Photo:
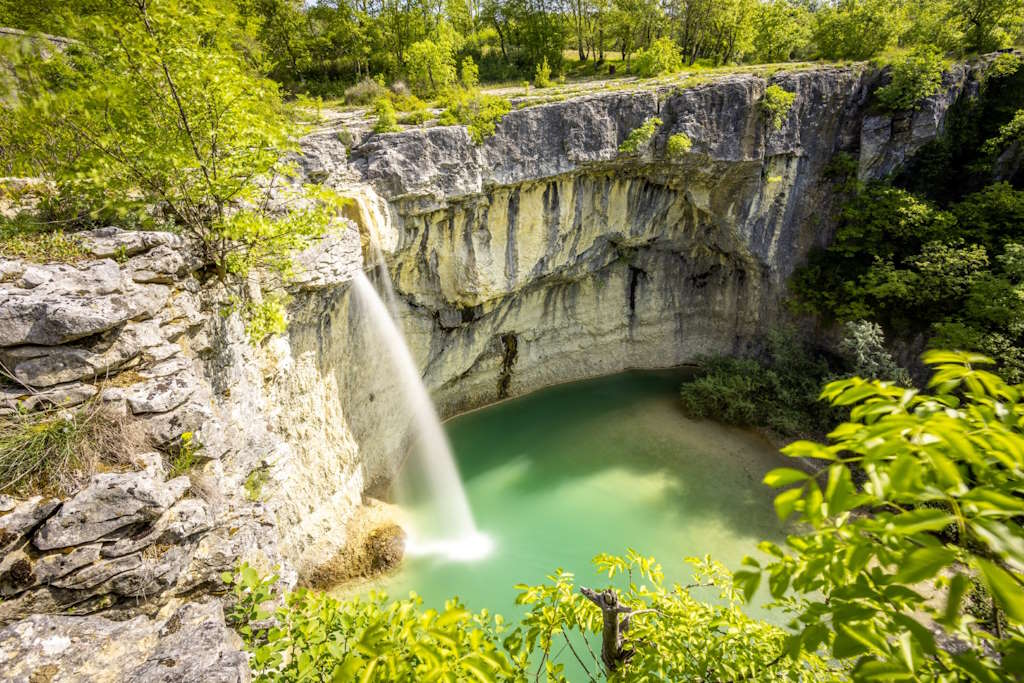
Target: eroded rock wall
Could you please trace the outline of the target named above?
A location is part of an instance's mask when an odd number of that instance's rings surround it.
[[[945,76],[945,89],[914,111],[896,115],[872,113],[868,97],[881,76],[863,67],[827,68],[777,75],[770,80],[797,95],[780,129],[771,127],[758,104],[769,81],[749,75],[728,77],[691,89],[600,94],[509,113],[482,146],[474,146],[462,128],[433,128],[376,137],[355,150],[350,168],[323,173],[324,183],[351,183],[352,170],[390,201],[392,217],[387,260],[401,302],[405,330],[443,413],[449,414],[552,384],[626,369],[677,365],[705,353],[740,353],[785,316],[780,307],[787,277],[813,246],[826,244],[832,233],[835,192],[830,167],[839,152],[852,155],[862,181],[882,177],[942,130],[948,107],[977,88],[977,66],[956,66]],[[664,124],[637,155],[617,151],[629,132],[656,115]],[[693,142],[690,152],[678,158],[667,157],[667,139],[682,132]],[[331,156],[330,147],[320,144],[314,156]]]

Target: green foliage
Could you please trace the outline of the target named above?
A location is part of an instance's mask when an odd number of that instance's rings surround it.
[[[461,67],[460,83],[464,89],[475,89],[479,84],[479,70],[476,64],[469,55],[463,59]]]
[[[287,319],[286,300],[284,296],[276,293],[266,295],[260,303],[251,302],[245,307],[244,315],[246,332],[252,345],[260,345],[268,336],[283,334],[287,328]]]
[[[632,63],[632,71],[641,77],[652,77],[676,72],[681,70],[683,66],[681,53],[678,45],[669,38],[658,38],[646,49],[639,52]]]
[[[270,476],[268,470],[263,466],[252,471],[246,478],[243,486],[246,493],[246,497],[251,501],[258,502],[262,500],[262,491],[263,487],[269,480]]]
[[[838,347],[839,352],[845,357],[852,372],[856,376],[892,381],[903,386],[912,386],[908,372],[897,364],[885,346],[884,334],[880,325],[864,320],[846,322],[844,329],[845,334]]]
[[[797,341],[791,333],[775,332],[769,336],[769,348],[763,360],[717,356],[698,359],[702,369],[698,376],[682,385],[681,396],[684,410],[689,416],[715,419],[731,424],[769,428],[781,435],[817,434],[825,432],[836,416],[818,401],[820,387],[833,372],[826,359]]]
[[[68,234],[61,230],[55,230],[40,221],[32,214],[25,212],[12,219],[0,218],[0,258],[18,258],[38,263],[57,262],[67,263],[77,261],[87,255],[80,242],[73,234]]]
[[[773,129],[779,130],[784,123],[795,101],[796,94],[788,91],[775,83],[766,87],[764,94],[759,103],[759,107]]]
[[[367,105],[375,102],[388,95],[388,91],[385,85],[381,82],[372,78],[365,78],[343,91],[346,103],[356,105]]]
[[[905,58],[895,63],[892,68],[890,82],[876,91],[876,97],[883,107],[893,111],[917,108],[922,100],[935,94],[940,90],[942,83],[942,76],[946,63],[939,51],[931,47],[923,47],[915,50]]]
[[[666,149],[668,156],[673,159],[678,159],[686,155],[692,147],[692,141],[686,133],[682,132],[671,135],[668,139]]]
[[[456,81],[456,62],[455,55],[460,46],[462,40],[447,21],[441,21],[436,27],[431,38],[419,41],[411,45],[406,56],[407,76],[414,91],[422,95],[433,95],[453,85]]]
[[[753,21],[755,33],[752,39],[757,61],[766,63],[781,62],[809,53],[811,36],[812,22],[810,11],[804,6],[784,0],[770,0],[757,3]]]
[[[537,65],[533,81],[533,85],[538,88],[545,88],[551,86],[551,71],[546,57]]]
[[[509,101],[501,96],[485,94],[475,90],[451,89],[446,96],[446,107],[439,119],[439,125],[466,125],[471,139],[478,145],[495,133],[497,123],[512,109]]]
[[[855,378],[827,385],[822,396],[834,405],[851,410],[850,420],[831,432],[829,444],[799,441],[782,450],[788,455],[821,463],[815,474],[787,467],[769,472],[764,482],[785,489],[774,501],[780,520],[796,514],[801,530],[788,537],[787,550],[766,542],[760,548],[774,558],[766,566],[749,557],[735,579],[750,595],[766,574],[771,592],[794,612],[794,633],[786,645],[791,657],[826,646],[834,659],[852,663],[854,680],[1004,680],[1024,657],[1024,555],[1020,485],[1024,471],[1024,410],[1020,389],[979,368],[990,361],[976,354],[929,352],[922,360],[934,368],[930,396],[886,383]],[[1008,626],[993,634],[973,627],[974,619],[964,611],[964,599],[974,578],[980,579]],[[860,488],[853,483],[859,471],[868,479]],[[958,642],[966,647],[946,648],[948,642]],[[851,514],[855,509],[870,510],[872,514]]]
[[[397,132],[401,130],[398,124],[396,110],[390,98],[386,97],[382,97],[375,102],[374,111],[376,118],[373,128],[374,133],[386,133]]]
[[[651,117],[641,125],[631,131],[623,142],[619,145],[618,152],[624,154],[636,154],[645,149],[657,130],[663,123],[659,117]]]
[[[829,59],[870,59],[894,43],[899,33],[901,6],[885,0],[842,0],[836,3],[824,5],[814,13],[814,39],[822,56]]]
[[[840,672],[812,654],[797,662],[781,656],[787,635],[782,629],[746,616],[740,609],[742,599],[723,566],[708,559],[687,558],[694,569],[692,585],[717,589],[721,604],[709,604],[695,599],[683,585],[665,586],[661,566],[653,559],[630,549],[624,558],[605,554],[593,558],[597,570],[611,579],[619,576],[617,591],[620,602],[635,612],[624,635],[623,648],[632,652],[629,660],[610,680],[635,681],[663,680],[667,681],[782,680],[818,681],[831,680]],[[514,660],[529,672],[528,655],[543,655],[535,668],[538,676],[544,673],[544,665],[556,652],[568,646],[593,681],[603,678],[604,670],[587,642],[602,631],[601,613],[596,606],[575,590],[574,575],[559,569],[541,586],[519,585],[518,603],[531,607],[520,626],[505,642]],[[546,680],[566,681],[561,665],[548,666]]]
[[[980,351],[997,358],[1006,380],[1020,380],[1024,325],[1024,271],[1019,244],[1015,240],[1024,217],[1024,194],[1005,183],[995,183],[944,210],[905,191],[884,185],[870,185],[844,207],[832,247],[817,253],[792,277],[791,288],[802,308],[842,321],[865,319],[876,321],[900,336],[927,334],[930,346]]]
[[[177,448],[172,457],[168,471],[167,478],[169,479],[188,474],[197,463],[197,453],[201,449],[201,445],[196,441],[192,432],[184,432],[180,437]]]
[[[557,569],[546,584],[518,586],[517,603],[530,609],[518,625],[507,624],[502,617],[471,613],[455,600],[448,601],[443,612],[423,608],[419,597],[390,602],[380,593],[344,602],[305,590],[290,593],[276,610],[270,608],[277,576],[261,578],[254,569],[244,564],[236,574],[224,573],[223,580],[231,586],[235,606],[227,619],[243,638],[254,674],[259,681],[331,680],[364,681],[435,680],[520,681],[530,679],[566,682],[565,663],[571,653],[593,681],[604,676],[602,666],[588,642],[602,629],[601,612],[575,589],[573,574]],[[619,601],[638,612],[631,618],[624,646],[634,652],[625,667],[616,673],[614,680],[691,680],[708,675],[720,681],[750,673],[805,681],[826,680],[837,672],[824,661],[811,655],[796,663],[780,656],[787,635],[783,629],[746,617],[740,609],[741,599],[724,567],[705,558],[688,560],[694,567],[694,585],[718,588],[723,605],[702,604],[680,585],[666,587],[660,565],[630,549],[626,557],[595,556],[594,565],[611,580],[619,576]]]
[[[442,612],[422,609],[420,597],[390,602],[379,593],[345,602],[304,589],[290,593],[276,610],[270,608],[276,576],[261,578],[253,568],[244,564],[236,575],[226,574],[222,577],[231,587],[236,606],[229,617],[251,654],[250,665],[257,681],[325,680],[378,682],[395,681],[448,680],[513,681],[516,671],[502,649],[501,638],[506,629],[500,616],[491,617],[485,612],[474,615],[453,599]]]
[[[952,17],[964,34],[963,47],[968,51],[982,53],[1009,46],[1020,36],[1024,20],[1024,4],[1017,0],[952,0]]]

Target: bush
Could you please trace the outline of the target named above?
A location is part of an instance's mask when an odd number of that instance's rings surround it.
[[[824,433],[835,416],[818,401],[819,391],[833,371],[826,359],[794,339],[793,335],[777,332],[770,336],[769,350],[763,360],[717,356],[700,358],[699,362],[702,368],[701,375],[681,386],[681,395],[684,412],[694,417],[709,418],[741,426],[767,427],[783,436],[803,435]]]
[[[683,68],[682,56],[678,45],[672,40],[668,38],[657,38],[649,48],[640,51],[633,60],[631,68],[634,73],[641,77],[652,77],[679,71]]]
[[[445,99],[446,107],[439,119],[439,125],[466,125],[470,137],[477,145],[495,133],[497,123],[512,109],[508,99],[495,95],[489,95],[459,88],[449,91]]]
[[[945,68],[945,61],[937,49],[930,47],[919,47],[904,59],[893,65],[890,82],[876,91],[876,97],[882,106],[891,111],[905,110],[918,107],[921,101],[939,91],[942,84],[942,75]]]
[[[669,157],[675,159],[682,157],[689,152],[692,146],[692,141],[686,133],[680,132],[670,136],[667,143],[667,152]]]
[[[401,130],[398,125],[396,112],[393,104],[390,99],[386,97],[382,97],[376,101],[374,108],[374,112],[376,116],[376,121],[373,127],[374,133],[387,133],[396,132]]]
[[[252,344],[258,345],[270,336],[284,333],[287,328],[287,315],[284,296],[268,294],[260,304],[251,303],[247,305],[244,312],[246,332]]]
[[[865,378],[893,381],[904,386],[911,386],[910,377],[906,370],[899,367],[885,346],[884,334],[880,325],[864,320],[846,322],[844,329],[845,333],[838,350],[846,359],[854,375]]]
[[[648,119],[640,126],[632,130],[624,141],[619,145],[618,152],[626,154],[633,154],[637,153],[650,142],[657,130],[663,123],[661,119],[657,117],[653,117]]]
[[[519,622],[507,622],[499,615],[469,613],[456,599],[449,600],[442,611],[424,610],[419,596],[390,603],[381,593],[344,602],[303,589],[286,595],[284,605],[271,612],[266,606],[273,600],[276,575],[262,580],[253,568],[243,565],[237,574],[222,576],[231,585],[236,605],[227,618],[242,637],[256,680],[411,681],[536,681],[535,670],[545,671],[544,681],[567,683],[566,662],[575,661],[604,680],[605,665],[590,643],[601,640],[602,613],[575,582],[573,573],[557,570],[541,585],[519,584],[516,602],[529,610]],[[737,671],[762,671],[771,666],[781,680],[824,680],[830,666],[823,658],[808,654],[799,661],[776,657],[787,637],[784,629],[747,617],[741,610],[742,599],[725,567],[708,559],[687,558],[693,569],[693,586],[666,586],[661,564],[630,549],[624,558],[601,553],[592,562],[607,590],[590,595],[612,595],[623,608],[621,635],[626,636],[618,652],[607,652],[616,670],[609,680],[636,681],[732,680]],[[716,604],[703,603],[688,591],[695,586],[714,589],[720,595]],[[709,645],[700,651],[687,647],[695,642]]]
[[[367,105],[375,102],[381,98],[386,96],[388,91],[382,82],[383,79],[365,78],[344,91],[344,98],[346,103],[352,105]]]
[[[542,62],[536,65],[533,85],[538,88],[543,88],[550,87],[552,83],[550,78],[551,74],[551,70],[546,57],[544,57]]]
[[[767,87],[759,105],[761,110],[773,128],[777,130],[782,127],[791,108],[795,101],[795,93],[789,92],[775,83]]]
[[[473,89],[477,87],[479,83],[479,70],[472,57],[468,56],[463,59],[461,67],[461,74],[460,81],[463,87],[467,89]]]

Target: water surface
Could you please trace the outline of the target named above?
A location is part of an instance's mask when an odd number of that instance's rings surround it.
[[[709,554],[733,568],[764,539],[780,540],[783,531],[772,510],[773,491],[760,483],[767,470],[786,464],[774,447],[754,434],[708,421],[689,420],[682,414],[678,397],[679,373],[634,372],[552,388],[451,419],[446,426],[479,530],[493,537],[494,551],[485,559],[464,564],[435,557],[407,558],[400,571],[357,590],[382,589],[395,599],[416,591],[428,607],[441,608],[446,598],[457,595],[474,612],[484,608],[515,618],[522,610],[514,605],[516,583],[539,583],[558,566],[575,573],[581,585],[607,586],[608,580],[595,574],[590,559],[599,552],[624,553],[628,546],[659,559],[668,581],[689,582],[692,574],[682,558]],[[413,508],[411,515],[426,514]]]

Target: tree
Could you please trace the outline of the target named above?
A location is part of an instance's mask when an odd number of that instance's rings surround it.
[[[822,56],[829,59],[867,59],[873,57],[891,44],[899,33],[900,21],[899,6],[886,0],[840,0],[834,5],[827,5],[815,12],[814,37]]]
[[[248,37],[232,6],[220,0],[121,0],[103,13],[75,20],[69,27],[75,42],[62,53],[25,55],[16,66],[19,96],[8,112],[20,131],[58,131],[65,134],[46,138],[25,134],[39,144],[40,171],[54,180],[64,201],[89,214],[134,218],[145,226],[175,227],[197,240],[223,280],[229,275],[244,275],[252,266],[289,269],[288,253],[323,234],[335,205],[326,194],[307,194],[295,210],[278,215],[269,208],[271,193],[290,192],[279,180],[289,172],[283,156],[292,148],[295,127],[281,103],[277,85],[255,73],[253,55],[237,49],[248,44]],[[291,195],[303,195],[301,188],[292,188]]]
[[[807,51],[810,35],[810,13],[803,7],[788,0],[772,0],[758,3],[754,13],[753,22],[754,28],[753,45],[757,61],[764,62],[778,62],[788,60]]]
[[[964,46],[968,51],[979,52],[987,52],[1010,45],[1019,36],[1024,25],[1024,2],[1020,0],[953,0],[954,16],[964,34]]]
[[[1024,404],[1021,389],[980,368],[992,361],[973,353],[927,352],[923,360],[934,369],[931,396],[885,382],[855,378],[828,384],[822,395],[834,405],[851,408],[851,419],[833,431],[827,444],[800,440],[782,450],[788,455],[820,464],[815,473],[785,467],[768,473],[764,482],[785,489],[774,502],[780,520],[795,514],[805,530],[792,534],[785,549],[769,542],[760,545],[773,559],[765,565],[750,557],[736,577],[749,597],[766,575],[771,593],[793,612],[795,633],[786,642],[789,656],[796,659],[825,645],[836,660],[852,662],[854,680],[1001,681],[1024,666],[1024,534],[1019,522],[1024,512]],[[1007,627],[997,619],[991,632],[975,627],[973,618],[964,612],[964,600],[974,578],[980,579],[996,612],[1006,616]]]

